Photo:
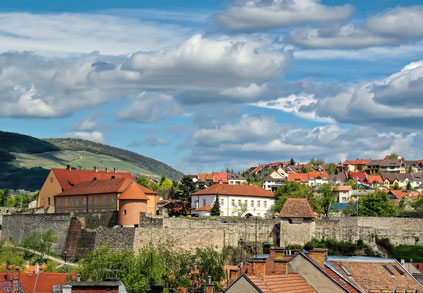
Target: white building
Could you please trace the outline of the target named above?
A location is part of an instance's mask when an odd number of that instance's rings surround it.
[[[274,178],[270,175],[267,175],[263,181],[263,188],[270,191],[274,192],[282,185],[283,185],[286,180],[281,178]],[[274,173],[276,173],[275,171]]]
[[[232,173],[227,173],[228,179],[228,184],[236,185],[247,184],[248,184],[247,180],[242,176],[240,174]]]
[[[260,187],[249,185],[215,184],[205,189],[198,191],[191,196],[192,204],[191,209],[198,209],[204,206],[213,206],[217,196],[219,196],[221,216],[245,216],[249,215],[254,216],[264,217],[269,214],[270,209],[274,202],[274,193]]]

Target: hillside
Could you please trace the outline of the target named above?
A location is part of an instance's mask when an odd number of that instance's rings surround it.
[[[109,168],[117,168],[123,172],[129,172],[136,176],[146,175],[159,178],[163,175],[171,179],[176,180],[180,178],[183,174],[171,167],[159,161],[125,150],[101,144],[79,139],[63,138],[56,139],[50,138],[41,140],[30,136],[7,132],[0,131],[0,188],[4,188],[34,190],[40,189],[48,173],[51,168],[63,168],[67,165],[80,169],[90,169],[97,165],[100,169]]]

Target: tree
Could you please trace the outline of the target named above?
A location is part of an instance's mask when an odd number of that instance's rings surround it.
[[[56,241],[57,239],[52,229],[48,229],[46,232],[42,233],[34,231],[23,241],[22,245],[26,248],[28,248],[37,251],[41,253],[40,257],[37,262],[44,262],[43,257],[44,259],[45,254],[50,254],[52,246]]]
[[[320,213],[320,206],[319,199],[315,196],[313,191],[307,186],[297,182],[289,181],[283,185],[278,188],[274,195],[275,197],[275,202],[272,208],[272,212],[280,212],[284,204],[288,198],[307,198],[308,202],[309,202],[311,207],[315,212]]]
[[[389,157],[391,159],[398,159],[399,155],[395,153],[391,153]]]
[[[406,186],[406,190],[412,190],[412,187],[410,182],[408,182]]]
[[[9,189],[5,189],[4,191],[2,190],[0,190],[0,206],[5,206],[7,205],[7,201],[10,196],[10,194]]]
[[[352,189],[357,189],[357,184],[354,180],[350,179],[346,182],[346,185],[348,185],[352,187]]]
[[[137,179],[137,183],[148,188],[150,188],[149,183],[149,179],[147,177],[143,176],[142,177],[138,177]]]
[[[315,160],[315,158],[311,158],[309,162],[311,164],[315,166],[319,166],[325,163],[323,159],[316,158]]]
[[[313,168],[311,166],[307,165],[301,165],[299,172],[301,173],[305,173],[312,172],[313,170]]]
[[[191,177],[187,175],[185,175],[181,180],[179,184],[178,183],[177,198],[178,199],[185,203],[189,202],[191,194],[195,192],[196,188],[194,183]]]
[[[220,209],[220,205],[219,196],[217,193],[211,212],[211,216],[220,216],[221,212]]]
[[[400,186],[399,186],[398,182],[395,182],[393,189],[396,190],[400,190]]]
[[[332,206],[335,202],[335,198],[336,196],[333,190],[329,184],[323,184],[319,189],[319,193],[321,194],[320,199],[320,205],[324,216],[327,217]]]
[[[326,171],[330,174],[338,174],[338,170],[336,164],[332,163],[329,163],[327,166]]]
[[[292,157],[290,160],[290,165],[295,165],[296,163],[294,159]]]
[[[358,202],[359,206],[359,216],[368,216],[385,217],[396,216],[398,215],[398,211],[395,205],[390,202],[389,197],[387,193],[383,191],[378,191],[375,193],[369,193],[360,197]]]
[[[240,204],[236,205],[233,207],[235,212],[239,215],[237,216],[241,216],[243,215],[248,211],[248,207],[246,203],[238,203]]]

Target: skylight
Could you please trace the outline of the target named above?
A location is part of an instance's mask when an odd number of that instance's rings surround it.
[[[395,265],[393,265],[394,269],[401,275],[404,275],[404,272],[399,268]]]
[[[385,265],[381,265],[393,276],[395,276],[393,272]]]
[[[346,269],[344,265],[340,265],[341,269],[346,273],[348,277],[351,277],[352,276],[348,270]]]

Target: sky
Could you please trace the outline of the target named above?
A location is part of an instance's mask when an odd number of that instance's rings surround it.
[[[98,0],[82,1],[2,0],[0,7],[0,130],[21,133],[41,138],[56,137],[82,138],[130,150],[162,161],[185,173],[194,173],[229,169],[240,170],[262,163],[293,159],[304,163],[313,157],[336,163],[345,159],[368,158],[378,159],[395,151],[407,159],[423,159],[423,5],[422,1],[258,0],[179,0],[131,1]]]

